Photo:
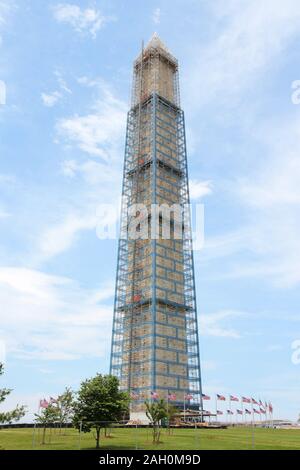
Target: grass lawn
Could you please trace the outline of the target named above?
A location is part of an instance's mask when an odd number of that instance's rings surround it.
[[[175,429],[170,436],[166,430],[162,430],[161,444],[154,446],[152,440],[151,429],[114,429],[110,438],[101,437],[101,450],[124,450],[135,449],[150,450],[154,449],[169,450],[230,450],[242,450],[251,449],[254,441],[255,449],[276,450],[300,450],[300,430],[255,429],[253,434],[252,428],[232,428],[216,430],[192,429]],[[80,449],[93,449],[95,444],[93,433],[81,435],[81,444],[77,430],[67,429],[61,434],[57,431],[47,431],[47,445],[41,445],[42,430],[37,431],[33,440],[33,429],[6,429],[0,431],[0,448],[7,450],[29,450],[33,448],[33,441],[35,450],[73,450]]]

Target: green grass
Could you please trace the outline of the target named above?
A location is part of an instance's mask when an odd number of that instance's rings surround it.
[[[154,449],[169,450],[230,450],[242,450],[251,449],[254,441],[256,450],[295,450],[300,449],[300,430],[255,429],[253,434],[252,427],[246,428],[232,428],[216,430],[192,429],[175,429],[170,436],[166,430],[162,430],[161,444],[153,446],[151,431],[146,429],[114,429],[110,438],[101,437],[101,450],[120,450],[135,449],[150,450]],[[39,450],[74,450],[79,449],[79,433],[71,428],[62,433],[51,431],[51,442],[49,429],[47,433],[47,445],[41,445],[42,431],[36,431],[34,449]],[[7,450],[29,450],[33,448],[33,429],[6,429],[0,431],[0,448]],[[93,449],[95,444],[93,433],[81,435],[81,449]]]

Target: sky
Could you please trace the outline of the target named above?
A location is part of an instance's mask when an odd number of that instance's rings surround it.
[[[25,421],[30,421],[37,410],[39,398],[59,395],[67,385],[77,390],[81,381],[98,373],[108,373],[118,240],[100,240],[97,236],[97,206],[120,200],[127,112],[130,105],[132,64],[145,41],[156,31],[180,62],[181,103],[186,115],[188,158],[193,202],[205,204],[205,241],[203,249],[195,252],[195,262],[203,388],[206,394],[246,395],[273,402],[274,417],[296,420],[300,412],[300,217],[300,108],[298,91],[300,75],[300,6],[298,0],[226,0],[98,1],[0,0],[0,350],[7,370],[0,383],[15,390],[1,408],[8,409],[18,403],[29,406]]]

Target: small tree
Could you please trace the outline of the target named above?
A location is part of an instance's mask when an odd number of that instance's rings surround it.
[[[153,443],[157,445],[160,441],[161,425],[161,420],[167,417],[167,405],[164,399],[152,403],[148,401],[145,402],[146,410],[146,414],[152,426],[153,432]]]
[[[86,433],[91,431],[91,429],[95,429],[96,448],[98,449],[100,444],[100,432],[102,427],[106,423],[120,420],[124,412],[128,410],[130,400],[127,393],[119,391],[119,382],[117,378],[109,375],[105,376],[99,374],[95,377],[83,382],[79,391],[77,399],[74,405],[74,423],[76,427]]]
[[[168,405],[166,409],[166,415],[168,422],[169,435],[171,433],[170,430],[171,432],[170,424],[176,414],[178,414],[178,410],[175,405],[169,404]]]
[[[17,406],[14,410],[7,412],[0,412],[0,424],[10,424],[10,423],[19,421],[26,413],[26,407],[17,405]],[[12,391],[13,390],[9,389],[3,388],[5,389],[0,389],[0,404],[4,402],[7,397]],[[0,377],[4,372],[4,368],[2,363],[0,363]]]
[[[56,401],[57,408],[58,420],[60,426],[60,430],[62,429],[63,425],[67,424],[67,423],[72,421],[74,413],[74,393],[70,388],[66,388],[64,393],[58,396],[58,397]]]
[[[58,422],[59,415],[58,414],[58,408],[52,404],[48,404],[47,408],[43,408],[40,414],[35,414],[36,419],[35,420],[36,423],[41,424],[43,429],[42,439],[42,443],[44,446],[46,439],[46,434],[47,426],[49,425],[53,425]]]

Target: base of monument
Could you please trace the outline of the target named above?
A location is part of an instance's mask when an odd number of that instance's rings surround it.
[[[145,425],[149,425],[150,421],[145,412],[135,412],[131,411],[130,414],[130,422],[134,422],[137,424]]]

